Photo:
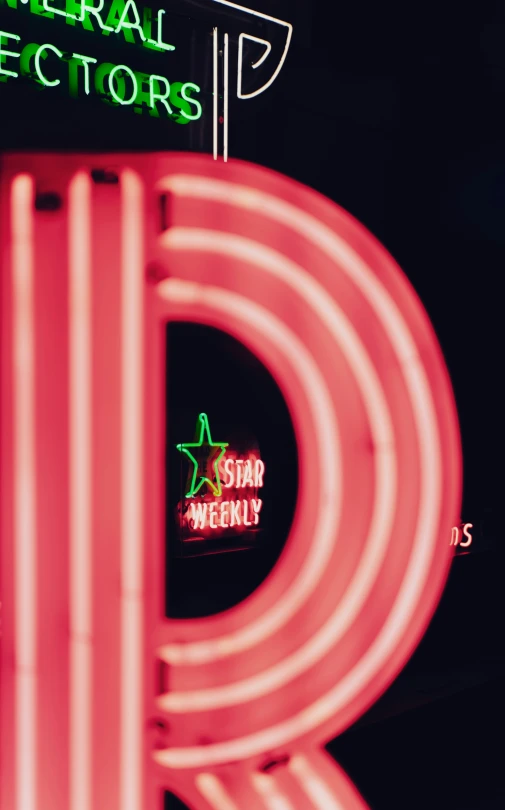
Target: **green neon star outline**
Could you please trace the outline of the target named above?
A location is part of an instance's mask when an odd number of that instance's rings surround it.
[[[230,443],[217,442],[213,442],[211,436],[208,417],[206,413],[200,413],[198,417],[200,424],[200,433],[198,441],[191,443],[181,443],[175,446],[178,450],[186,455],[194,464],[191,485],[189,491],[185,496],[187,498],[194,497],[198,492],[205,482],[208,484],[216,497],[221,496],[222,490],[218,466],[219,462],[226,451]],[[215,485],[207,476],[200,476],[200,481],[196,487],[196,481],[199,464],[191,452],[189,448],[198,448],[205,444],[211,447],[221,447],[221,451],[213,464],[216,481]],[[207,441],[203,442],[206,435]]]

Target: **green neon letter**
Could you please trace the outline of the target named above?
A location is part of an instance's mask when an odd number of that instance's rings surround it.
[[[72,58],[81,60],[83,64],[84,68],[85,82],[84,80],[85,91],[86,95],[90,93],[89,70],[89,63],[97,64],[97,59],[76,53],[72,53]]]
[[[153,45],[162,50],[175,50],[175,46],[162,42],[162,17],[165,13],[165,9],[161,9],[158,11],[157,24],[157,41],[150,39],[148,41],[149,44]]]
[[[157,75],[151,75],[149,78],[150,104],[151,108],[155,108],[155,101],[161,101],[167,110],[169,115],[172,115],[172,111],[166,99],[170,96],[170,85],[168,81],[165,77]],[[165,93],[163,94],[159,92],[160,88],[160,83],[163,83],[165,87]],[[155,92],[154,85],[155,80],[157,83],[157,88],[158,92]]]
[[[199,101],[190,97],[186,93],[186,88],[196,91],[198,94],[200,91],[200,87],[194,83],[188,82],[182,86],[181,91],[181,96],[183,100],[190,103],[195,105],[196,109],[196,113],[193,115],[188,115],[181,107],[181,115],[189,120],[197,120],[201,117],[202,113],[202,107]]]
[[[44,11],[49,13],[54,14],[60,15],[66,17],[71,17],[75,19],[75,15],[71,14],[53,7],[49,6],[49,0],[43,0],[43,7]],[[21,0],[22,3],[25,0]]]
[[[36,73],[42,84],[46,86],[56,86],[60,84],[60,80],[56,79],[51,81],[46,78],[42,72],[40,66],[40,59],[43,51],[48,50],[52,50],[60,59],[64,54],[56,47],[50,44],[44,44],[39,47],[35,53],[34,61]],[[48,54],[44,54],[43,58],[45,59]]]
[[[81,11],[79,18],[78,18],[80,22],[83,22],[87,14],[95,16],[97,19],[101,28],[104,30],[113,31],[114,29],[103,23],[100,16],[100,13],[103,9],[105,0],[99,0],[99,4],[96,8],[91,0],[91,4],[88,4],[86,0],[82,0]]]
[[[116,65],[110,72],[108,78],[109,90],[114,100],[121,105],[129,105],[133,103],[137,95],[138,87],[136,77],[133,71],[128,67],[124,65]],[[114,75],[118,70],[122,70],[128,73],[133,83],[133,92],[130,100],[126,101],[117,94],[113,83]]]
[[[9,77],[17,78],[19,73],[2,68],[2,64],[7,56],[19,57],[21,53],[4,50],[1,49],[2,44],[7,44],[2,42],[2,40],[5,36],[6,39],[10,38],[16,41],[20,42],[20,36],[6,32],[0,30],[0,75],[11,76]]]
[[[115,33],[119,33],[123,29],[137,29],[142,41],[145,41],[145,36],[141,26],[140,19],[135,2],[135,0],[128,0],[122,12],[118,25],[115,30]],[[127,19],[130,6],[133,10],[134,22],[131,22]]]

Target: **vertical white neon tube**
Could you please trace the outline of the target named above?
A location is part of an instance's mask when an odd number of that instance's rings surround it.
[[[229,38],[227,33],[225,33],[224,38],[224,101],[223,124],[223,152],[224,162],[227,162],[228,158],[228,131],[229,113],[228,109],[229,89]]]
[[[121,179],[122,204],[121,209],[121,655],[120,810],[142,810],[142,764],[143,752],[142,725],[143,603],[143,394],[143,221],[142,188],[140,178],[130,170],[124,170]]]
[[[33,179],[27,175],[20,175],[13,181],[11,193],[13,329],[13,399],[14,509],[15,630],[15,706],[16,810],[36,810],[36,750],[37,736],[36,673],[36,570],[37,562],[35,510],[36,502],[35,414],[34,367],[35,363],[34,316]]]
[[[92,810],[92,772],[91,749],[92,717],[92,561],[91,430],[91,351],[92,334],[91,327],[91,230],[90,219],[91,190],[89,175],[80,171],[71,181],[69,189],[69,435],[70,543],[69,553],[70,577],[70,731],[69,752],[70,810]]]
[[[218,29],[216,26],[213,30],[213,154],[214,160],[217,160],[218,154]]]

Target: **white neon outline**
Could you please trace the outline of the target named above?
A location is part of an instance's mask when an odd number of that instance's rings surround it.
[[[239,36],[239,70],[242,63],[243,39],[247,39],[267,46],[263,54],[257,62],[251,64],[252,69],[257,69],[266,60],[272,49],[272,44],[268,41],[242,32]]]
[[[88,174],[82,171],[72,177],[69,187],[69,282],[68,298],[69,318],[68,326],[69,352],[68,358],[69,390],[69,593],[70,606],[69,695],[69,771],[70,810],[91,810],[92,754],[92,634],[93,630],[92,605],[92,404],[91,247],[91,182]]]
[[[375,641],[356,665],[332,690],[298,714],[269,728],[241,738],[201,747],[170,749],[155,753],[155,760],[167,767],[204,767],[209,764],[252,756],[277,745],[283,745],[319,726],[359,693],[390,656],[410,621],[425,581],[438,540],[438,520],[440,512],[441,463],[438,426],[429,384],[414,341],[400,311],[389,293],[354,250],[332,231],[313,217],[274,197],[246,187],[220,181],[208,181],[197,177],[196,182],[200,190],[205,187],[215,199],[226,188],[226,203],[247,208],[261,200],[263,216],[271,216],[276,211],[278,221],[284,219],[290,228],[296,228],[341,266],[371,304],[389,337],[402,367],[414,414],[421,462],[421,496],[413,546],[404,580],[388,617]],[[194,178],[182,177],[187,192]],[[175,177],[164,179],[160,185],[173,184]]]
[[[226,32],[224,35],[224,83],[223,94],[224,98],[223,115],[223,157],[225,163],[228,159],[229,115],[229,37]]]
[[[229,0],[212,0],[215,2],[247,13],[265,20],[284,26],[288,29],[286,43],[279,65],[269,81],[256,91],[248,94],[242,94],[241,89],[241,82],[242,66],[240,61],[237,69],[240,73],[240,84],[237,85],[237,96],[241,99],[248,99],[259,95],[269,88],[278,76],[284,64],[290,46],[293,30],[293,25],[288,22],[234,3]]]
[[[201,794],[212,807],[216,810],[240,810],[237,804],[233,801],[228,792],[225,788],[221,780],[213,773],[199,773],[195,778],[195,783],[197,788]]]
[[[143,320],[143,224],[144,220],[142,183],[137,174],[127,168],[121,175],[121,452],[121,593],[120,604],[121,626],[120,765],[120,810],[142,810],[143,698],[142,690],[144,585],[143,578],[143,390],[143,347],[144,343]]]
[[[233,258],[240,262],[253,264],[259,273],[265,272],[292,287],[317,313],[318,319],[325,324],[353,370],[367,414],[374,446],[375,486],[373,511],[368,531],[366,544],[356,572],[333,614],[306,643],[272,667],[240,681],[215,687],[184,692],[170,692],[157,699],[161,709],[171,712],[195,712],[228,706],[257,698],[280,688],[319,661],[346,632],[360,611],[382,566],[387,550],[396,510],[396,462],[394,448],[394,432],[385,396],[376,372],[354,328],[342,311],[329,297],[324,289],[305,269],[268,247],[231,234],[192,228],[173,228],[162,236],[162,244],[170,250],[203,251]],[[268,622],[271,634],[279,625],[279,616],[299,608],[302,600],[307,598],[307,585],[303,588],[295,581],[279,605],[264,615],[258,623]],[[316,556],[317,540],[307,554],[306,562],[298,581],[307,582],[311,556]],[[236,631],[236,644],[241,645],[245,636],[250,647],[250,630],[256,623]],[[235,302],[228,296],[229,311],[235,311],[240,302]],[[311,579],[313,589],[326,565],[318,570],[317,580]],[[321,547],[332,541],[319,541]],[[313,534],[317,539],[320,533],[317,529]],[[166,647],[160,651],[164,659]]]
[[[213,33],[213,156],[214,160],[218,160],[218,28],[214,26]]]
[[[386,551],[392,521],[395,513],[396,465],[393,451],[394,433],[387,403],[375,370],[353,326],[320,284],[308,272],[271,248],[231,234],[192,228],[172,228],[161,237],[162,245],[173,250],[198,250],[216,252],[254,265],[262,272],[267,272],[289,286],[315,309],[318,317],[327,327],[354,370],[368,416],[374,443],[376,486],[373,512],[368,535],[367,548],[350,588],[349,603],[343,599],[345,609],[360,610],[353,590],[362,587],[367,594]],[[159,651],[160,656],[169,663],[195,664],[243,651],[272,634],[291,618],[315,588],[328,562],[327,552],[323,551],[331,541],[318,529],[314,534],[316,539],[308,552],[304,567],[281,601],[247,627],[209,641],[164,645]],[[205,691],[206,708],[215,708],[223,701],[233,703],[243,688],[245,694],[255,695],[260,683],[267,687],[262,674],[258,674],[248,683]],[[160,704],[172,711],[182,711],[182,701],[186,711],[191,711],[191,701],[181,693],[172,692],[160,698]],[[279,676],[290,669],[291,663],[280,662],[275,669]],[[347,615],[339,610],[337,614],[344,629]],[[203,694],[190,693],[199,707]],[[317,634],[310,642],[313,647],[321,643]]]
[[[242,94],[242,83],[243,61],[243,40],[248,39],[267,46],[264,52],[258,61],[252,64],[252,69],[257,69],[266,60],[272,49],[271,43],[267,40],[243,33],[239,34],[238,47],[238,58],[237,81],[237,97],[240,99],[248,98],[252,96]]]
[[[312,765],[309,759],[301,754],[297,754],[289,759],[287,766],[288,770],[297,780],[312,803],[314,810],[347,810],[337,798],[331,788],[323,778]]]
[[[17,810],[36,810],[37,804],[36,772],[37,766],[37,556],[35,425],[35,349],[34,294],[33,177],[21,173],[12,181],[10,205],[11,209],[13,339],[12,348],[13,396],[13,485],[14,506],[13,519],[15,599],[14,604],[15,730],[15,773]]]

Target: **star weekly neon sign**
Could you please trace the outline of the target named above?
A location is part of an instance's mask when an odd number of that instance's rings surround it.
[[[231,530],[240,532],[259,525],[262,501],[258,493],[263,484],[265,469],[264,462],[252,453],[246,458],[238,458],[235,452],[228,454],[229,442],[212,442],[208,416],[204,413],[200,413],[197,423],[197,440],[190,443],[179,443],[175,447],[188,458],[190,484],[185,496],[189,503],[179,503],[178,510],[181,518],[182,528],[189,530],[189,535],[181,539],[193,540],[195,532],[200,533],[210,529],[212,536],[216,534],[215,530]],[[197,495],[202,496],[194,501]]]
[[[91,170],[111,164],[111,155],[7,156],[1,165],[2,322],[0,485],[2,626],[0,711],[1,807],[11,810],[162,810],[164,789],[174,791],[191,810],[364,810],[366,803],[323,746],[351,725],[387,688],[417,646],[439,600],[454,552],[446,532],[460,516],[461,460],[457,416],[447,370],[429,318],[390,254],[345,211],[315,192],[269,170],[232,160],[227,166],[200,155],[116,155],[119,183],[111,190],[93,185]],[[265,581],[247,600],[222,614],[177,622],[165,618],[165,513],[166,323],[174,320],[204,324],[224,331],[244,343],[270,371],[286,400],[296,437],[300,473],[296,512],[282,555]],[[66,204],[52,215],[35,210],[36,188],[48,175]],[[171,227],[161,233],[153,221],[156,195],[171,193],[179,202]],[[150,261],[164,270],[154,279],[145,275]],[[223,494],[230,478],[222,471]]]

